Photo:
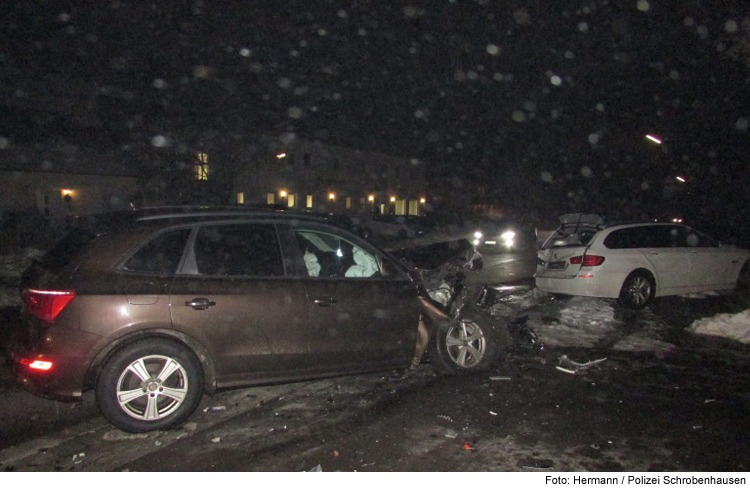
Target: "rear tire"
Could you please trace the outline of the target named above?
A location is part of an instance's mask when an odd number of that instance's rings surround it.
[[[653,299],[655,292],[655,283],[653,277],[648,273],[644,271],[633,271],[626,279],[621,289],[618,301],[622,306],[632,309],[643,309]]]
[[[100,410],[113,425],[127,432],[142,433],[174,427],[184,422],[193,412],[199,403],[203,392],[203,374],[200,362],[190,350],[174,342],[162,339],[149,339],[125,346],[107,361],[97,381],[96,398]]]
[[[503,324],[495,321],[479,312],[452,320],[446,328],[441,328],[429,345],[429,354],[434,370],[439,373],[452,375],[474,373],[486,371],[493,367],[498,361],[501,355],[509,349],[511,343],[507,327]]]

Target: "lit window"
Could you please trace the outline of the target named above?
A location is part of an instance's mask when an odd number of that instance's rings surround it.
[[[239,204],[243,204],[245,203],[244,198],[244,192],[238,192],[237,195],[237,203]]]
[[[197,153],[196,155],[194,168],[195,172],[195,180],[209,180],[209,158],[207,153]]]

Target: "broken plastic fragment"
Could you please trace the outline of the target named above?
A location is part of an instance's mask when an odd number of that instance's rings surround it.
[[[559,358],[559,366],[556,367],[556,369],[565,373],[574,374],[582,373],[592,367],[607,360],[607,358],[603,358],[591,361],[584,363],[580,363],[572,360],[567,357],[567,355],[564,355]]]

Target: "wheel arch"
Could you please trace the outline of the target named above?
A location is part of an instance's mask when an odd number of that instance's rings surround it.
[[[194,354],[199,362],[203,371],[204,381],[204,391],[210,393],[216,391],[216,372],[214,363],[206,348],[202,344],[191,337],[180,332],[166,329],[149,329],[129,333],[108,344],[96,355],[87,372],[85,380],[85,388],[90,389],[94,387],[103,367],[114,354],[125,347],[140,341],[150,339],[160,339],[167,340],[186,348]]]

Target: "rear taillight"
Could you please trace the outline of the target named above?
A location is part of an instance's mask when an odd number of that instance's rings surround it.
[[[53,370],[54,365],[51,361],[40,359],[33,359],[23,358],[19,360],[20,364],[32,370],[37,371],[41,371],[45,372]]]
[[[75,291],[67,290],[48,290],[28,289],[23,292],[23,298],[27,311],[43,321],[53,322],[58,315],[63,311],[76,296]]]
[[[605,259],[603,256],[589,255],[584,255],[582,256],[576,256],[569,259],[570,264],[572,264],[590,267],[597,266],[601,265]]]

